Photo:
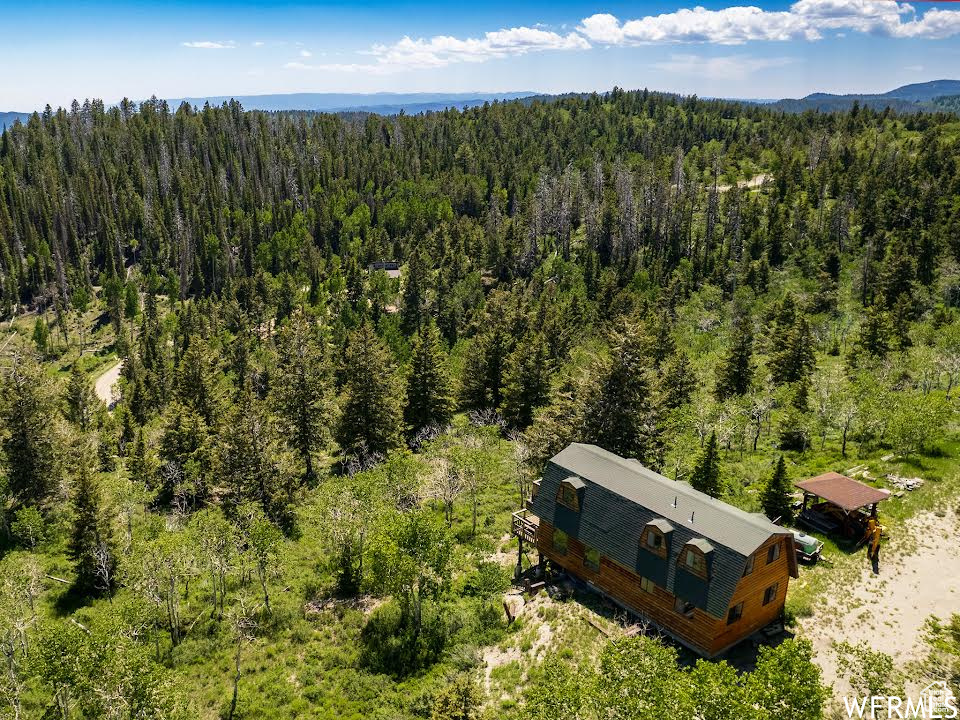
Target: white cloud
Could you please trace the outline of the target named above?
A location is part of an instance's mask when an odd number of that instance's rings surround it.
[[[894,0],[798,0],[786,11],[767,11],[755,6],[733,6],[717,10],[710,10],[699,7],[623,21],[610,14],[596,14],[582,20],[577,29],[585,38],[596,43],[611,45],[632,45],[662,43],[707,43],[727,45],[737,45],[752,41],[819,40],[827,30],[844,30],[894,37],[940,39],[960,34],[960,11],[932,8],[919,17],[912,5]]]
[[[265,45],[266,44],[262,41],[254,41],[252,44],[253,47],[261,47]]]
[[[199,49],[232,49],[236,48],[236,42],[232,41],[190,41],[182,42],[181,45],[185,47]]]
[[[901,38],[941,39],[960,34],[960,11],[931,8],[920,16],[911,4],[894,0],[797,0],[785,10],[768,11],[756,6],[736,5],[712,11],[700,6],[624,20],[604,12],[585,17],[573,31],[557,32],[539,24],[487,32],[479,37],[459,38],[443,34],[424,39],[407,36],[391,44],[377,44],[359,54],[372,58],[367,62],[326,64],[286,63],[287,69],[353,73],[390,74],[409,70],[438,68],[458,63],[473,63],[546,51],[589,50],[593,45],[622,46],[657,44],[709,44],[736,46],[751,42],[818,41],[826,35],[839,38],[850,32]],[[722,58],[701,58],[691,55],[676,55],[658,65],[661,69],[676,72],[714,73],[715,78],[729,72],[745,73],[784,64],[783,57],[765,60],[733,55]],[[311,58],[310,51],[300,50],[300,57]]]
[[[782,67],[795,62],[795,58],[787,57],[762,58],[745,55],[706,57],[693,54],[672,54],[669,60],[654,63],[654,67],[663,71],[679,75],[717,79],[743,79],[758,71],[770,68]]]
[[[283,66],[289,69],[352,72],[368,72],[376,74],[388,74],[405,70],[436,68],[463,62],[479,63],[492,59],[509,57],[550,50],[564,51],[590,49],[590,43],[580,34],[571,32],[564,35],[537,27],[518,27],[488,32],[478,38],[458,38],[451,36],[438,35],[428,39],[405,37],[392,44],[378,44],[360,53],[372,57],[373,62],[363,63],[309,65],[299,62],[291,62]]]

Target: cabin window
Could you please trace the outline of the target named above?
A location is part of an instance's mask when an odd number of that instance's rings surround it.
[[[678,613],[688,618],[693,618],[695,606],[690,602],[679,597],[677,597],[675,601],[674,610]]]
[[[685,569],[701,577],[706,577],[706,561],[702,552],[697,549],[690,547],[685,547],[681,556],[681,561]]]
[[[666,546],[664,534],[658,529],[652,526],[648,526],[644,529],[640,545],[650,552],[666,559]]]
[[[728,625],[732,624],[738,621],[742,618],[743,610],[743,603],[741,602],[734,606],[729,609],[727,620]]]
[[[579,497],[576,489],[564,482],[560,487],[557,497],[557,502],[572,510],[579,512]]]
[[[767,564],[771,564],[779,558],[780,554],[780,543],[778,542],[770,547],[767,552]]]
[[[600,560],[601,556],[599,551],[590,547],[586,547],[583,561],[585,566],[598,573],[600,569]]]
[[[753,572],[754,568],[754,556],[750,555],[747,559],[746,565],[743,574],[744,578],[749,575]]]
[[[558,553],[562,555],[566,555],[568,548],[568,535],[561,530],[555,529],[553,533],[553,549]]]
[[[650,579],[645,577],[640,577],[640,588],[645,592],[653,594],[655,585]]]
[[[763,601],[763,605],[768,605],[776,599],[778,592],[778,587],[779,583],[775,583],[775,584],[767,588],[764,592]]]

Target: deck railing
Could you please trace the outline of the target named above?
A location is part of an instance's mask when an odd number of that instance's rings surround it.
[[[532,545],[536,543],[536,534],[538,526],[538,518],[530,513],[529,511],[525,509],[512,513],[512,534],[515,536]]]

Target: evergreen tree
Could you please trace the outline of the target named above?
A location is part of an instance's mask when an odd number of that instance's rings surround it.
[[[761,504],[767,517],[784,525],[791,524],[793,516],[791,488],[788,478],[784,458],[781,454],[778,461],[774,472],[764,488],[761,500]]]
[[[582,423],[586,441],[597,443],[609,450],[622,456],[635,458],[643,462],[652,463],[655,458],[656,431],[648,379],[649,359],[646,351],[648,339],[635,325],[626,325],[622,331],[614,332],[611,337],[609,358],[600,361],[592,371],[592,383],[584,394],[581,410]]]
[[[716,433],[712,432],[701,454],[696,463],[690,478],[691,487],[718,499],[722,492],[718,448]]]
[[[384,454],[400,444],[400,429],[402,417],[402,390],[398,385],[395,366],[388,350],[369,325],[365,323],[349,337],[343,370],[343,404],[335,438],[344,453],[350,455]]]
[[[890,348],[891,330],[888,313],[872,305],[866,309],[862,323],[853,344],[849,359],[851,365],[855,367],[864,359],[881,359],[885,357]]]
[[[74,587],[83,595],[112,592],[115,581],[116,557],[111,528],[103,509],[98,479],[91,465],[90,450],[81,438],[81,446],[76,452],[72,502],[73,517],[71,534],[68,543],[68,555],[74,565],[75,575]]]
[[[50,381],[37,363],[20,357],[4,377],[2,388],[2,427],[5,431],[2,437],[3,458],[6,468],[8,487],[16,502],[23,505],[43,505],[57,488],[61,480],[62,457],[60,452],[62,437],[58,424],[54,418],[60,414],[56,410]]]
[[[95,394],[86,374],[77,363],[72,366],[65,397],[65,417],[82,432],[86,432],[91,429],[94,419],[97,400]]]
[[[180,401],[191,408],[201,416],[209,427],[214,428],[218,424],[223,403],[223,394],[220,387],[220,376],[217,353],[201,338],[193,337],[181,360],[178,370],[177,396]]]
[[[461,384],[461,404],[467,408],[499,408],[502,401],[505,364],[510,351],[511,339],[507,334],[500,321],[483,331],[474,338],[467,352]]]
[[[541,332],[524,337],[507,359],[504,374],[503,413],[505,421],[514,428],[523,429],[529,426],[533,420],[534,411],[549,401],[551,366],[548,348]]]
[[[798,316],[783,337],[774,338],[774,346],[772,350],[769,365],[772,377],[775,383],[780,384],[797,382],[804,378],[808,378],[815,365],[815,357],[809,324],[804,317]]]
[[[753,377],[754,368],[752,364],[753,344],[753,336],[749,314],[738,314],[733,321],[730,343],[726,354],[718,366],[715,393],[718,399],[722,400],[735,396],[743,395],[749,390]]]
[[[697,384],[696,376],[690,366],[688,357],[681,349],[671,355],[662,369],[659,378],[659,391],[661,405],[666,409],[677,409],[688,402]]]
[[[272,388],[277,411],[284,425],[288,442],[301,456],[305,469],[305,476],[308,481],[315,479],[314,455],[322,443],[331,423],[329,369],[322,343],[314,323],[298,310],[281,331],[278,340],[278,360],[276,378]]]
[[[256,400],[248,390],[243,400],[234,407],[222,431],[216,455],[218,472],[217,477],[230,491],[229,506],[235,510],[246,501],[256,502],[270,520],[289,532],[293,529],[293,501],[297,483],[289,474],[283,462],[283,455],[272,419],[261,401]]]
[[[426,313],[427,292],[429,281],[429,270],[422,250],[418,248],[410,256],[401,296],[401,327],[408,336],[416,332],[424,320]]]
[[[409,433],[415,433],[426,426],[443,426],[449,423],[453,415],[454,405],[452,382],[447,367],[447,361],[435,323],[431,320],[420,325],[413,347],[410,371],[407,377],[406,405],[404,411],[404,421]]]

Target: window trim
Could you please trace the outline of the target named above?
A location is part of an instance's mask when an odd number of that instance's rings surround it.
[[[665,559],[667,555],[666,538],[664,533],[657,527],[647,524],[642,532],[640,540],[642,548],[653,554]],[[659,538],[659,546],[654,546],[649,544],[649,540],[651,536]]]
[[[592,572],[599,573],[601,565],[602,557],[600,551],[589,546],[584,546],[583,565]],[[590,562],[588,560],[588,556],[592,553],[596,553],[597,561],[595,566]]]
[[[579,491],[567,482],[563,481],[559,486],[556,497],[556,503],[565,507],[575,512],[580,512]]]
[[[569,535],[563,531],[557,528],[553,528],[552,539],[551,545],[554,551],[561,555],[566,555],[569,551]],[[562,538],[562,542],[563,548],[558,547],[558,536]]]
[[[739,602],[739,603],[729,608],[726,625],[731,625],[741,620],[743,616],[743,602]]]
[[[688,543],[684,545],[678,559],[678,565],[687,572],[703,579],[707,580],[707,560],[705,555],[701,549]],[[699,563],[692,565],[687,562],[691,556],[698,559]]]
[[[779,594],[779,582],[777,582],[766,588],[764,591],[762,606],[768,605],[776,601]]]
[[[780,550],[780,541],[777,541],[768,548],[767,553],[767,558],[766,565],[769,565],[779,559],[781,551]]]
[[[746,577],[751,574],[752,574],[755,568],[755,556],[756,555],[752,554],[747,557],[746,564],[742,577]]]

